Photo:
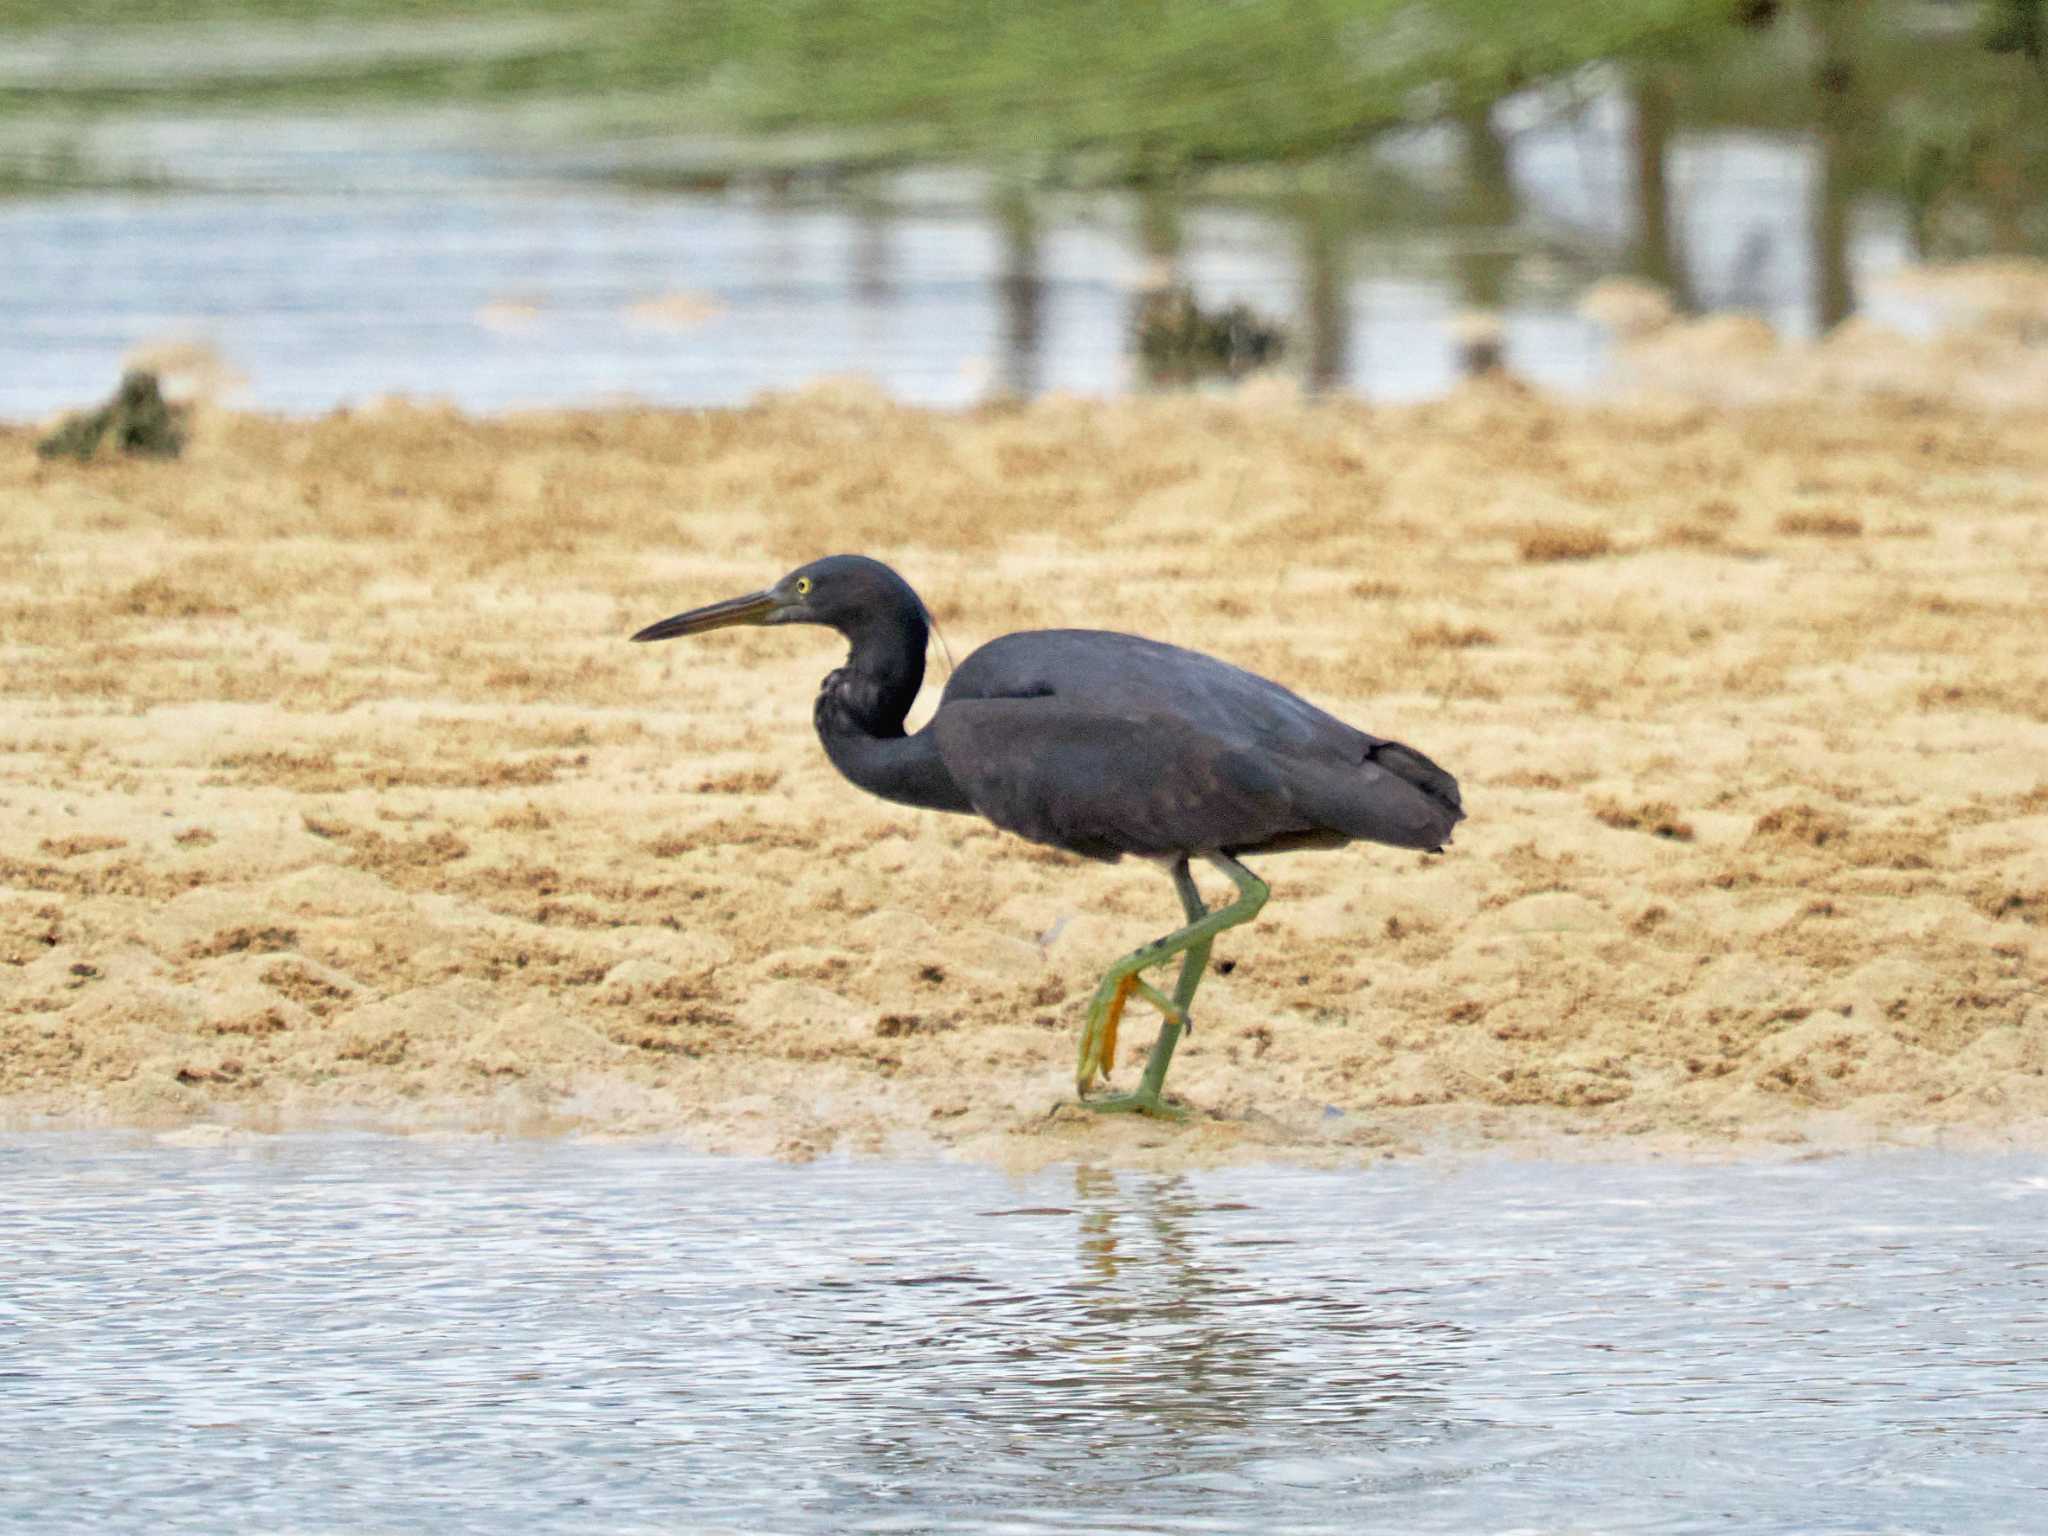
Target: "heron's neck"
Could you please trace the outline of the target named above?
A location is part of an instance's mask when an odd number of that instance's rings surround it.
[[[968,811],[973,808],[944,767],[929,729],[907,737],[902,726],[922,684],[927,629],[921,613],[896,614],[889,625],[853,634],[848,664],[827,676],[816,701],[813,720],[830,761],[848,780],[879,797],[898,803],[950,811]]]

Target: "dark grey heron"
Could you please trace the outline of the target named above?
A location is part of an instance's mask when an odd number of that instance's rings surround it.
[[[733,625],[820,624],[837,630],[851,645],[846,664],[825,677],[814,706],[814,723],[830,761],[852,783],[896,804],[982,816],[1007,832],[1084,857],[1112,862],[1129,853],[1158,861],[1170,874],[1186,913],[1186,926],[1114,963],[1093,995],[1081,1040],[1076,1089],[1089,1108],[1177,1117],[1160,1092],[1217,934],[1258,914],[1269,888],[1238,860],[1244,854],[1339,847],[1357,840],[1439,852],[1464,814],[1456,781],[1422,753],[1354,729],[1271,681],[1208,656],[1128,634],[1087,630],[1028,630],[989,641],[957,667],[929,724],[913,735],[903,725],[924,678],[929,614],[914,590],[891,568],[865,557],[840,554],[804,565],[765,590],[685,612],[640,630],[634,642],[664,640]],[[1120,1017],[1133,994],[1156,1008],[1165,1020],[1135,1092],[1090,1101],[1088,1093],[1113,1067]],[[1205,907],[1188,865],[1200,855],[1236,885],[1238,899],[1213,911]],[[1183,960],[1170,997],[1141,975],[1177,956]]]

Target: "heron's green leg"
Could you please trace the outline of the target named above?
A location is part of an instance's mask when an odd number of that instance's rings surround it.
[[[1268,887],[1243,865],[1225,855],[1213,854],[1210,861],[1233,881],[1240,893],[1237,900],[1212,912],[1206,910],[1183,859],[1171,871],[1190,923],[1183,929],[1124,958],[1109,970],[1097,991],[1082,1038],[1077,1087],[1088,1107],[1106,1112],[1139,1112],[1173,1118],[1178,1113],[1165,1104],[1160,1093],[1172,1055],[1188,1023],[1188,1008],[1203,976],[1216,934],[1256,917],[1268,896]],[[1095,1077],[1113,1066],[1115,1019],[1124,998],[1136,989],[1164,1015],[1161,1030],[1135,1092],[1094,1101],[1084,1098]],[[1138,973],[1177,955],[1184,956],[1171,1000],[1142,982]]]
[[[1081,1043],[1076,1081],[1083,1096],[1098,1074],[1106,1079],[1115,1062],[1120,1020],[1130,993],[1140,990],[1169,1020],[1177,1013],[1184,1019],[1208,952],[1206,943],[1186,951],[1176,989],[1177,999],[1171,1002],[1146,984],[1128,964],[1121,964],[1106,975],[1090,1008]],[[1172,864],[1170,871],[1189,923],[1199,921],[1207,912],[1184,858]],[[1165,958],[1164,948],[1177,934],[1126,958],[1128,962],[1157,948]]]

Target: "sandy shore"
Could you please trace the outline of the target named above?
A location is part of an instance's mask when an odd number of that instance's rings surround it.
[[[806,1156],[834,1149],[1185,1164],[1262,1157],[1350,1163],[1425,1144],[1571,1136],[1604,1150],[2048,1137],[2048,411],[1992,412],[1907,401],[1587,408],[1487,385],[1413,410],[1299,402],[1282,393],[926,414],[845,386],[740,411],[532,416],[491,423],[403,407],[303,424],[207,413],[177,463],[45,464],[25,427],[0,433],[0,1103],[5,1124],[317,1125],[679,1135],[713,1149]],[[1225,939],[1170,1085],[1201,1114],[1186,1128],[1066,1113],[1081,1008],[1103,964],[1168,926],[1174,895],[1150,866],[1086,866],[961,819],[890,808],[838,780],[809,731],[811,694],[841,652],[823,631],[738,631],[650,649],[624,643],[638,625],[842,549],[886,557],[924,590],[956,657],[1007,629],[1080,622],[1199,646],[1281,679],[1366,728],[1414,742],[1461,775],[1472,819],[1443,859],[1372,848],[1270,858],[1267,915]],[[1153,1028],[1133,1010],[1120,1077],[1133,1079]]]

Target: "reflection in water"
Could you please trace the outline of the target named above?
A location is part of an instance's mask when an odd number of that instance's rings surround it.
[[[1811,9],[1819,41],[1819,56],[1814,69],[1819,121],[1813,136],[1816,158],[1811,222],[1814,265],[1813,313],[1820,329],[1829,330],[1853,313],[1855,298],[1850,270],[1849,237],[1852,190],[1849,160],[1856,139],[1869,131],[1868,106],[1859,99],[1857,66],[1852,51],[1852,32],[1856,22],[1843,0],[1816,0]]]
[[[1634,266],[1638,275],[1666,289],[1675,308],[1683,313],[1695,308],[1672,205],[1672,191],[1667,178],[1675,116],[1669,83],[1660,67],[1645,64],[1636,70],[1632,84],[1632,112],[1629,132],[1637,231],[1634,247]]]
[[[1348,270],[1347,228],[1339,206],[1329,194],[1303,193],[1297,198],[1295,211],[1301,272],[1304,381],[1310,389],[1320,390],[1338,387],[1350,372],[1350,315],[1347,300]]]
[[[105,397],[130,349],[176,334],[216,345],[259,408],[311,413],[390,392],[442,397],[475,411],[636,398],[667,405],[733,404],[845,370],[869,373],[906,401],[946,406],[1052,388],[1113,393],[1135,377],[1122,275],[1135,266],[1188,286],[1197,309],[1291,316],[1298,339],[1284,363],[1308,383],[1385,399],[1422,398],[1452,385],[1450,330],[1462,310],[1497,316],[1519,374],[1567,390],[1598,382],[1606,340],[1573,306],[1593,278],[1625,271],[1668,287],[1677,308],[1750,307],[1793,336],[1822,333],[1866,300],[1880,323],[1899,324],[1871,278],[1910,259],[2048,251],[2048,87],[2040,0],[1934,4],[1740,0],[1741,28],[1702,27],[1684,53],[1616,63],[1297,166],[1189,167],[1172,135],[1135,152],[1127,190],[1028,197],[1014,170],[880,170],[838,186],[822,169],[743,172],[702,142],[505,142],[498,116],[323,111],[319,39],[305,43],[292,107],[218,106],[197,53],[176,94],[114,107],[85,41],[30,64],[31,87],[84,112],[45,168],[50,131],[35,112],[0,114],[0,171],[29,167],[0,201],[0,418],[31,418]],[[686,334],[634,323],[636,307],[662,294],[700,295],[719,318]],[[236,62],[237,27],[198,50],[221,50],[223,102],[237,102],[267,44]],[[516,335],[491,330],[510,302],[524,317]]]
[[[1039,270],[1039,218],[1034,202],[1026,189],[1008,184],[996,196],[994,210],[1002,251],[997,287],[1002,319],[997,393],[1027,399],[1039,390],[1043,282]]]
[[[1517,225],[1520,211],[1511,173],[1508,143],[1490,111],[1476,108],[1463,112],[1458,120],[1465,203],[1461,211],[1461,236],[1454,248],[1454,273],[1460,300],[1469,311],[1497,313],[1508,303],[1510,278],[1519,256],[1511,239],[1502,237]]]
[[[1736,251],[1723,295],[1730,307],[1761,312],[1769,309],[1773,267],[1776,260],[1776,247],[1771,231],[1759,225],[1746,231]]]
[[[1137,189],[1136,234],[1139,248],[1147,262],[1146,282],[1156,286],[1165,286],[1179,280],[1183,241],[1183,195],[1176,185],[1153,177],[1141,183]]]
[[[9,282],[0,286],[0,418],[31,418],[105,397],[129,350],[172,334],[213,344],[259,408],[309,413],[388,392],[446,398],[472,411],[638,398],[657,404],[727,404],[854,370],[913,403],[963,406],[990,392],[1115,392],[1145,374],[1131,352],[1130,270],[1185,283],[1196,311],[1289,317],[1284,367],[1311,387],[1353,389],[1378,400],[1423,398],[1453,383],[1451,328],[1467,310],[1497,316],[1516,371],[1537,384],[1573,389],[1597,382],[1607,338],[1573,313],[1583,286],[1604,271],[1629,270],[1669,286],[1681,305],[1753,308],[1791,335],[1826,329],[1922,240],[1950,255],[1959,229],[2019,249],[2048,224],[2025,150],[1956,123],[1911,149],[1907,195],[1872,189],[1884,152],[1869,137],[1895,79],[1859,29],[1851,0],[1833,0],[1813,13],[1830,30],[1773,132],[1699,122],[1699,87],[1644,66],[1610,93],[1586,101],[1534,93],[1303,171],[1244,174],[1233,197],[1203,202],[1163,171],[1123,192],[1045,194],[965,173],[880,173],[845,184],[787,176],[661,196],[589,184],[536,188],[491,180],[490,161],[425,148],[395,156],[392,124],[250,133],[249,185],[146,197],[124,192],[0,199]],[[221,185],[220,131],[172,119],[135,135],[172,184]],[[637,324],[638,306],[661,294],[699,295],[717,320],[686,331]],[[510,299],[528,317],[514,334],[484,321]],[[433,174],[380,184],[394,163]],[[275,191],[343,183],[348,194]]]
[[[1269,1168],[1164,1176],[1055,1168],[1023,1177],[962,1165],[720,1163],[665,1147],[310,1137],[182,1147],[114,1137],[0,1137],[0,1531],[316,1530],[930,1532],[1047,1536],[1055,1532],[2035,1530],[2044,1486],[2037,1441],[2048,1406],[2048,1270],[2039,1245],[2048,1195],[2038,1160],[1898,1155],[1774,1166],[1397,1165],[1338,1175]]]
[[[848,196],[854,222],[851,288],[856,303],[876,308],[890,304],[898,294],[893,270],[892,233],[892,211],[888,200],[868,177],[855,182]]]
[[[1440,1349],[1462,1339],[1463,1330],[1397,1313],[1354,1276],[1331,1276],[1312,1263],[1299,1279],[1276,1285],[1262,1279],[1252,1262],[1297,1245],[1286,1233],[1227,1237],[1211,1228],[1215,1216],[1246,1211],[1244,1205],[1202,1197],[1186,1176],[1120,1176],[1098,1167],[1073,1170],[1080,1255],[1097,1283],[1077,1296],[1077,1325],[1098,1340],[1123,1339],[1125,1402],[1175,1431],[1183,1454],[1191,1454],[1191,1435],[1249,1435],[1261,1424],[1340,1426],[1356,1450],[1399,1435],[1435,1432],[1443,1426],[1412,1418],[1438,1400],[1427,1382],[1451,1367]]]
[[[1248,1206],[1203,1196],[1187,1177],[1124,1175],[1086,1166],[1072,1171],[1073,1205],[995,1209],[982,1217],[1053,1259],[1055,1241],[1071,1241],[1078,1266],[988,1263],[966,1233],[945,1269],[868,1255],[853,1274],[797,1284],[772,1309],[770,1333],[789,1357],[803,1397],[859,1422],[866,1479],[892,1486],[909,1479],[1041,1505],[1066,1502],[1080,1465],[1095,1496],[1162,1482],[1185,1488],[1236,1489],[1244,1466],[1284,1442],[1290,1456],[1315,1459],[1327,1478],[1358,1471],[1389,1445],[1475,1432],[1475,1423],[1453,1424],[1436,1387],[1467,1331],[1427,1318],[1316,1262],[1274,1264],[1293,1238],[1242,1231]]]

